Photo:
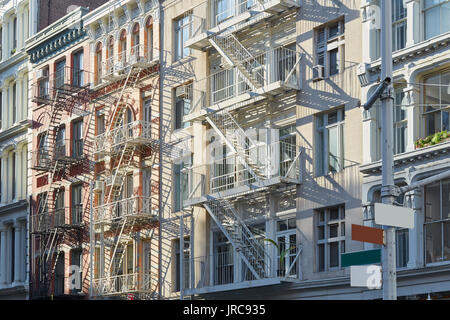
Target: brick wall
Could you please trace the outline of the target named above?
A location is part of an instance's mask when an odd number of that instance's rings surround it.
[[[38,0],[39,6],[38,32],[62,17],[67,14],[67,8],[71,5],[75,5],[80,6],[87,7],[92,10],[100,6],[109,0]]]

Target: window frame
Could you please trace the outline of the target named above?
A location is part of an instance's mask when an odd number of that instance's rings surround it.
[[[319,143],[315,143],[320,147],[315,148],[316,158],[316,176],[324,176],[343,171],[345,168],[345,155],[344,140],[345,118],[345,107],[339,107],[320,114],[315,117],[316,138]],[[338,132],[338,149],[340,153],[339,156],[339,170],[334,172],[329,170],[330,165],[329,162],[329,128],[337,128]],[[331,124],[328,124],[328,116],[333,113],[337,113],[337,121]],[[322,124],[318,123],[322,118]]]
[[[341,254],[346,252],[346,234],[345,229],[346,215],[344,203],[339,205],[333,206],[314,210],[315,228],[314,237],[315,241],[316,267],[316,272],[328,272],[342,269],[341,264]],[[331,267],[330,264],[330,253],[329,244],[338,242],[338,265]],[[337,224],[337,236],[333,237],[330,237],[329,232],[330,225],[334,225]],[[321,269],[320,262],[320,251],[319,246],[323,245],[324,251],[323,269]],[[333,220],[329,218],[331,210],[338,208],[338,218]],[[319,228],[323,226],[323,238],[319,240]],[[323,212],[324,219],[321,222],[320,216]],[[342,229],[344,232],[342,235]]]
[[[191,55],[191,48],[185,48],[184,43],[192,37],[193,33],[192,22],[193,24],[193,17],[192,10],[189,10],[182,15],[177,18],[173,19],[173,30],[174,38],[173,36],[174,52],[174,62],[178,61]],[[188,28],[188,35],[187,39],[184,39],[184,32],[183,32],[185,28]],[[179,46],[181,43],[181,49]],[[187,21],[183,20],[187,19]]]
[[[314,30],[315,39],[314,40],[315,52],[314,57],[315,65],[322,65],[324,70],[323,78],[328,78],[344,72],[342,66],[345,60],[343,56],[344,52],[345,21],[342,17],[337,20],[329,22]],[[336,51],[336,72],[331,73],[331,52],[333,52]],[[334,35],[330,35],[330,29],[337,25],[337,33]],[[321,35],[323,30],[323,39],[321,40],[322,36]],[[323,60],[322,64],[319,62]]]

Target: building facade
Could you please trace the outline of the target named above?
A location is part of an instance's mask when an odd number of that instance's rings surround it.
[[[27,134],[29,130],[28,109],[28,74],[27,55],[24,49],[25,41],[34,30],[34,26],[29,23],[32,10],[30,1],[3,1],[1,11],[1,54],[0,71],[1,93],[1,120],[0,141],[1,163],[1,189],[0,222],[1,239],[0,248],[0,299],[26,299],[28,295],[29,270],[27,245],[28,237],[28,199],[31,189],[27,182],[29,146],[27,139]]]
[[[158,299],[164,296],[168,291],[165,279],[167,259],[163,258],[162,238],[162,201],[160,189],[160,116],[162,111],[160,103],[160,38],[159,3],[155,1],[131,1],[111,1],[90,13],[86,18],[86,28],[90,34],[91,63],[95,81],[92,89],[102,102],[91,108],[95,121],[95,132],[93,150],[95,161],[94,177],[95,181],[91,230],[92,299],[118,299],[122,298],[145,299]]]
[[[395,185],[400,186],[408,185],[449,170],[448,141],[447,135],[449,128],[448,108],[449,104],[450,62],[448,51],[450,31],[447,21],[449,17],[448,8],[449,4],[445,1],[404,1],[392,0],[394,115],[394,169]],[[413,229],[400,229],[396,230],[398,296],[413,298],[429,297],[434,298],[446,297],[450,288],[447,280],[448,274],[448,246],[449,235],[446,223],[448,216],[449,180],[443,179],[408,192],[397,199],[397,204],[414,209],[415,224]],[[364,221],[369,226],[374,225],[373,210],[373,202],[380,202],[381,169],[380,136],[380,105],[363,114],[363,163],[359,168],[363,175],[362,194]],[[377,80],[380,76],[380,43],[379,2],[366,1],[361,4],[362,15],[363,63],[359,72],[362,81],[361,100],[365,101],[376,86]]]

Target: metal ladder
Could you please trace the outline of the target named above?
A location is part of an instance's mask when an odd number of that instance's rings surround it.
[[[209,39],[210,42],[213,46],[225,59],[230,65],[235,66],[239,74],[254,92],[255,91],[264,85],[265,66],[258,61],[242,44],[235,36],[234,34],[230,34],[225,36],[216,35]]]
[[[204,204],[204,206],[221,230],[231,243],[236,251],[238,252],[256,279],[266,278],[270,275],[270,271],[267,265],[266,261],[270,261],[269,255],[261,244],[256,240],[251,232],[237,213],[231,202],[225,199],[214,199]]]

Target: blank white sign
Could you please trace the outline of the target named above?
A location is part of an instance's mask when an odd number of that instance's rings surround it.
[[[413,209],[379,203],[374,203],[375,222],[376,224],[390,226],[405,228],[414,228],[414,214]]]
[[[360,266],[351,266],[350,271],[351,287],[366,287],[370,289],[381,289],[382,285],[382,275],[381,266],[373,265],[362,265]]]

